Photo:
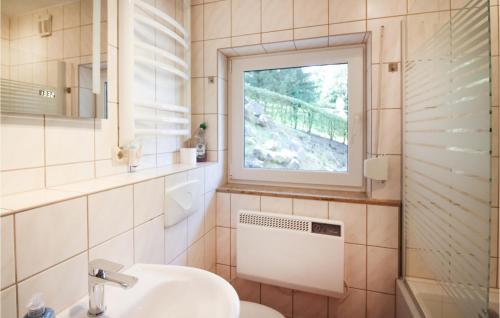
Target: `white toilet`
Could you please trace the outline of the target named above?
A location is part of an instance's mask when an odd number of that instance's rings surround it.
[[[244,301],[240,301],[240,318],[286,318],[277,311],[269,307],[255,303]]]

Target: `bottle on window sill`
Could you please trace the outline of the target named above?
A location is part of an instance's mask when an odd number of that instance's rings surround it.
[[[196,148],[196,152],[197,162],[206,162],[207,160],[207,154],[206,133],[206,129],[207,127],[205,122],[202,122],[192,138],[191,143],[191,147]]]

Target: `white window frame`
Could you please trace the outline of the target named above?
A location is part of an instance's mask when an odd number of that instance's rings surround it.
[[[269,183],[333,186],[348,187],[363,187],[364,134],[364,104],[365,100],[364,77],[364,52],[362,46],[354,47],[332,48],[316,50],[300,51],[232,58],[228,83],[230,104],[229,115],[230,130],[229,139],[229,169],[230,179],[235,182],[243,182],[247,181]],[[262,168],[244,168],[244,89],[244,71],[335,64],[348,64],[348,96],[349,106],[348,129],[348,168],[346,173],[336,172],[268,169]]]

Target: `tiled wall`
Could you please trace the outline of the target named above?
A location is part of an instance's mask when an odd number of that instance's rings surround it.
[[[231,106],[227,102],[227,75],[224,69],[227,61],[222,54],[229,49],[238,54],[262,53],[296,48],[292,41],[318,39],[322,37],[368,31],[372,32],[372,80],[371,109],[366,110],[369,123],[381,115],[379,151],[368,145],[368,154],[381,154],[389,156],[390,162],[389,182],[374,182],[368,187],[373,197],[383,199],[400,199],[401,187],[401,129],[402,105],[401,86],[402,20],[408,24],[409,53],[419,45],[449,19],[454,10],[461,8],[466,2],[461,0],[356,0],[352,1],[334,0],[224,0],[220,1],[206,0],[193,0],[192,5],[192,91],[193,126],[204,119],[209,124],[209,155],[227,162],[227,132],[228,110]],[[498,134],[499,26],[498,19],[500,7],[497,0],[491,0],[492,75],[492,116],[493,120],[492,147],[492,187],[491,286],[498,287],[498,190]],[[383,24],[385,29],[382,64],[379,64],[380,28]],[[378,75],[382,70],[381,109],[376,111],[379,91]],[[399,62],[398,72],[388,72],[388,62]],[[418,264],[409,271],[414,275],[425,277],[423,269],[419,269]],[[371,143],[376,132],[369,130],[367,140]],[[422,22],[428,27],[422,28]],[[214,81],[209,80],[213,75]]]
[[[215,249],[216,245],[215,226],[216,209],[215,194],[215,185],[205,181],[205,167],[150,180],[81,197],[55,204],[21,212],[1,218],[1,313],[2,317],[22,317],[29,299],[35,292],[42,292],[47,304],[58,312],[74,303],[87,293],[88,276],[87,271],[89,261],[96,258],[104,258],[130,267],[134,263],[148,263],[173,264],[194,266],[215,272]],[[165,189],[188,180],[200,180],[203,206],[187,219],[165,230],[163,210]]]
[[[264,304],[277,310],[287,317],[315,318],[348,317],[374,317],[387,318],[394,317],[395,303],[395,281],[398,275],[399,252],[399,208],[395,207],[297,199],[224,193],[217,193],[217,273],[231,282],[237,290],[241,299]],[[236,277],[236,220],[237,210],[244,209],[298,215],[319,218],[341,220],[345,225],[345,278],[350,288],[349,296],[343,301],[327,297],[254,282]],[[310,272],[303,275],[315,275],[312,268]]]
[[[5,195],[44,188],[114,174],[126,172],[126,165],[112,163],[112,148],[118,145],[118,94],[117,90],[118,66],[117,8],[119,0],[108,0],[108,40],[106,45],[108,65],[108,119],[68,119],[45,116],[24,116],[2,115],[0,126],[1,147],[0,154],[0,194]],[[162,140],[146,147],[143,168],[164,166],[176,162],[180,143]],[[93,0],[81,0],[79,7],[71,3],[66,11],[66,6],[57,12],[53,12],[55,22],[64,20],[71,13],[71,21],[86,21],[90,17],[86,9]],[[177,8],[182,2],[171,0],[158,0],[152,2],[174,16],[178,13]],[[154,95],[158,91],[163,95],[176,95],[176,88],[155,86],[156,76],[149,79]],[[77,56],[84,55],[85,47],[78,33],[79,40],[71,45]],[[86,57],[78,58],[80,63],[85,61]],[[2,27],[6,24],[2,19]],[[77,61],[72,56],[71,61]]]

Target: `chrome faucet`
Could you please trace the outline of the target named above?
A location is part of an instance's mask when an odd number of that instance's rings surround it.
[[[104,286],[108,285],[120,287],[124,289],[130,288],[136,284],[138,279],[132,276],[119,273],[119,271],[123,266],[123,265],[115,263],[102,259],[94,259],[89,264],[88,278],[89,298],[89,305],[88,316],[97,316],[102,314],[106,309],[104,302]]]

